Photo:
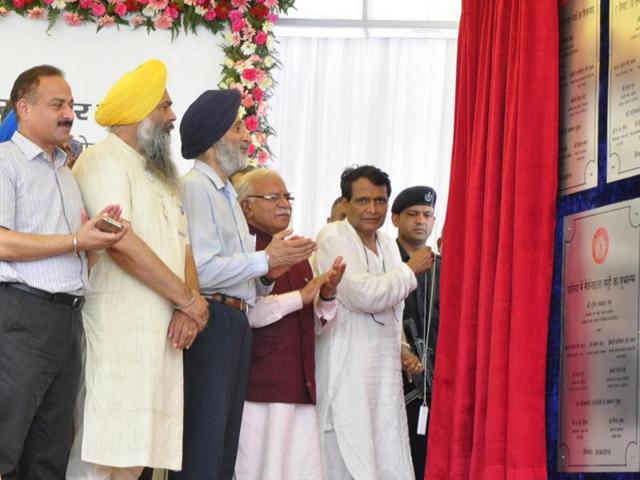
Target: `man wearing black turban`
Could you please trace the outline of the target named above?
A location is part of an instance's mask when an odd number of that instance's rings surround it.
[[[202,93],[187,110],[180,125],[183,157],[195,160],[194,166],[184,178],[183,203],[188,215],[190,234],[202,294],[209,300],[211,321],[184,356],[185,408],[184,443],[182,472],[171,472],[171,479],[206,480],[232,479],[233,475],[250,361],[251,333],[246,314],[255,304],[256,294],[268,294],[275,278],[282,274],[292,265],[307,259],[315,249],[315,241],[298,237],[285,240],[291,229],[275,234],[270,244],[263,251],[255,252],[255,239],[250,233],[229,177],[246,165],[246,153],[252,139],[238,115],[241,95],[235,90],[212,90]]]

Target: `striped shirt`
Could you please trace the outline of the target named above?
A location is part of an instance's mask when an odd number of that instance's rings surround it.
[[[81,225],[81,212],[83,205],[81,194],[73,176],[66,166],[66,155],[60,147],[55,150],[53,163],[42,149],[16,131],[11,140],[0,144],[0,227],[22,233],[45,235],[60,234],[69,234],[76,231]],[[85,253],[80,254],[68,253],[31,261],[0,261],[0,282],[17,282],[50,292],[82,293],[87,283],[87,267]]]

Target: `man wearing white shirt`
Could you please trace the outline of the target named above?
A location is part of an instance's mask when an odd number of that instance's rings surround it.
[[[335,318],[325,325],[326,333],[317,338],[316,349],[319,421],[326,479],[333,480],[354,479],[409,480],[414,478],[410,454],[401,375],[401,340],[403,301],[416,286],[416,273],[424,272],[431,264],[432,252],[425,250],[415,252],[406,264],[401,261],[395,241],[379,231],[385,220],[391,188],[387,174],[369,165],[344,170],[341,180],[342,195],[348,204],[346,220],[327,224],[318,235],[317,270],[322,273],[329,270],[335,257],[340,255],[347,260],[348,266],[337,291],[338,311]],[[405,359],[413,365],[408,370],[420,368],[419,363]]]
[[[68,141],[74,116],[71,90],[60,70],[44,64],[19,74],[12,88],[11,99],[18,121],[18,129],[9,141],[0,144],[0,474],[5,480],[24,479],[58,479],[64,477],[70,445],[73,408],[80,381],[83,296],[88,285],[88,266],[85,251],[107,248],[119,241],[125,233],[116,234],[102,232],[95,227],[103,213],[119,220],[120,206],[105,207],[93,220],[86,221],[80,190],[66,164],[68,155],[58,146]]]

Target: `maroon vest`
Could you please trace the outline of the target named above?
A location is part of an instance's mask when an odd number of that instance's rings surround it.
[[[314,344],[314,306],[310,304],[285,316],[281,319],[265,327],[252,329],[253,339],[251,365],[246,396],[246,400],[256,402],[312,404],[316,402]],[[313,275],[309,262],[305,261],[293,266],[275,281],[272,294],[282,294],[303,288]],[[250,227],[250,231],[256,235],[256,251],[263,250],[271,240],[271,235]]]

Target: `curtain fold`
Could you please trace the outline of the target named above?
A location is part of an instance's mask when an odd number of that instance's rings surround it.
[[[558,87],[558,41],[557,2],[546,0],[472,0],[463,2],[458,48],[455,126],[450,185],[444,241],[441,295],[441,318],[428,446],[427,479],[518,480],[546,480],[545,405],[546,344],[552,270],[557,183]]]

